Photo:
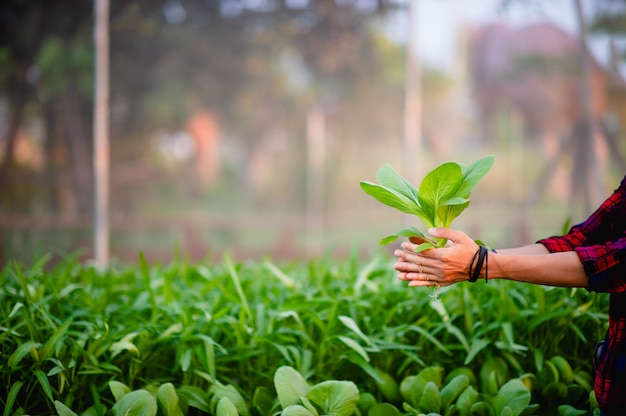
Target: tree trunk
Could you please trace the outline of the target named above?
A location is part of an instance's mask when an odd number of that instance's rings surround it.
[[[94,219],[94,253],[96,262],[101,268],[109,262],[109,189],[110,185],[109,176],[110,151],[109,147],[108,126],[109,114],[108,110],[109,104],[109,30],[108,26],[109,14],[109,0],[95,0],[95,29],[94,38],[96,50],[94,124],[94,176],[95,184]]]
[[[600,196],[596,195],[601,188],[600,171],[596,158],[594,141],[596,132],[594,120],[593,102],[591,57],[587,45],[587,25],[580,0],[574,0],[574,4],[579,26],[580,60],[581,71],[580,94],[580,100],[583,106],[579,121],[575,125],[573,133],[574,148],[574,165],[572,171],[571,182],[570,207],[574,207],[577,199],[581,200],[584,213],[589,214],[594,204],[599,203]]]
[[[5,140],[6,145],[5,150],[4,157],[0,163],[0,182],[2,182],[4,187],[9,185],[8,175],[13,163],[14,152],[15,144],[19,129],[21,124],[26,101],[25,87],[22,83],[26,82],[22,79],[13,81],[17,83],[11,104],[7,122],[8,127],[6,131]]]
[[[85,214],[89,211],[91,198],[90,194],[92,179],[92,174],[89,161],[89,147],[87,141],[87,135],[83,120],[83,113],[79,102],[80,98],[77,92],[75,85],[70,81],[63,97],[65,122],[67,130],[73,168],[73,183],[75,190],[75,196],[77,204],[77,210],[79,214]]]

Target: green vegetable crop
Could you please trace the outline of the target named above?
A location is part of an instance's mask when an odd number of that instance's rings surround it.
[[[361,188],[368,194],[384,204],[397,209],[405,213],[417,215],[422,221],[426,228],[437,227],[449,227],[454,219],[460,215],[463,210],[469,206],[471,191],[486,174],[494,163],[494,156],[489,155],[482,158],[469,165],[452,162],[443,163],[428,173],[423,179],[418,190],[386,163],[377,173],[378,184],[366,181],[360,183]],[[432,239],[426,236],[415,227],[410,227],[395,234],[382,239],[380,244],[388,244],[400,237],[418,236],[426,241],[415,251],[422,251],[432,247],[445,245],[446,239]]]

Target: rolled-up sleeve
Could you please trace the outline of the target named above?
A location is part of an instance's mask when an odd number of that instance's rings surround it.
[[[626,292],[626,263],[624,259],[626,255],[626,239],[622,238],[614,242],[609,242],[604,245],[600,245],[585,247],[576,247],[575,250],[584,268],[585,272],[589,278],[588,290],[599,292]]]
[[[560,236],[554,236],[536,241],[542,244],[551,252],[575,251],[579,258],[589,279],[588,290],[599,292],[626,292],[626,204],[625,200],[626,190],[626,176],[618,188],[589,218],[582,223],[572,227],[566,235]]]

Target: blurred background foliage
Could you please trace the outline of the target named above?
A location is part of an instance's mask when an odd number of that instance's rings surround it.
[[[341,255],[358,248],[365,256],[377,250],[377,240],[408,219],[368,198],[358,187],[359,180],[374,180],[378,167],[387,162],[402,172],[415,171],[414,182],[438,164],[450,160],[468,163],[488,153],[496,155],[495,167],[474,192],[470,209],[454,225],[495,246],[519,244],[560,231],[567,220],[580,220],[616,186],[626,170],[623,156],[626,88],[620,72],[624,54],[619,48],[625,33],[626,1],[620,0],[582,1],[585,32],[569,33],[548,21],[521,28],[498,22],[464,26],[459,33],[455,64],[448,70],[419,63],[417,74],[408,73],[407,56],[412,56],[410,39],[392,35],[412,25],[407,1],[394,0],[110,0],[110,43],[111,243],[114,258],[135,261],[140,250],[150,259],[167,261],[177,249],[193,260],[219,256],[228,249],[236,256],[290,258],[324,254]],[[82,0],[4,0],[0,7],[0,263],[12,258],[30,260],[44,252],[65,255],[79,250],[83,259],[91,258],[93,195],[92,130],[94,83],[93,3]],[[408,156],[417,170],[405,166],[404,120],[408,78],[420,77],[420,152]],[[611,60],[603,62],[581,53],[581,42],[603,35],[611,46]],[[497,6],[503,16],[511,7],[541,7],[541,1],[503,0]]]

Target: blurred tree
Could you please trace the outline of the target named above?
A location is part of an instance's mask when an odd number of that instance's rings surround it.
[[[595,24],[591,24],[580,0],[571,0],[571,6],[578,20],[578,35],[573,36],[550,24],[538,24],[515,30],[499,25],[483,28],[479,34],[484,39],[474,53],[475,81],[485,120],[502,110],[504,104],[520,113],[524,122],[525,134],[538,138],[549,156],[531,192],[527,205],[534,205],[555,173],[563,156],[568,156],[570,163],[570,211],[577,207],[588,213],[602,198],[602,177],[606,172],[606,163],[602,163],[601,149],[608,145],[611,159],[620,170],[626,169],[626,165],[616,136],[607,123],[610,114],[616,109],[623,108],[625,101],[612,103],[611,98],[615,91],[624,91],[624,81],[616,66],[606,68],[598,62],[588,48],[591,27],[600,28],[626,10],[623,0],[600,0],[594,3],[595,11],[602,10],[612,15],[607,21],[600,12],[595,14]],[[504,11],[515,2],[527,7],[541,7],[544,0],[502,0],[500,4]]]
[[[402,4],[396,1],[321,0],[317,1],[147,0],[111,0],[110,36],[111,42],[111,120],[112,160],[138,167],[146,157],[150,138],[158,131],[172,132],[183,129],[188,119],[199,111],[210,110],[227,135],[244,139],[250,156],[263,144],[264,137],[279,134],[294,138],[303,137],[304,115],[312,105],[324,104],[335,117],[337,128],[371,133],[373,124],[380,131],[397,122],[389,115],[401,111],[401,101],[390,101],[387,86],[398,92],[402,86],[401,77],[388,70],[401,58],[401,54],[386,62],[389,47],[376,34],[374,20]],[[5,151],[0,166],[3,191],[0,206],[9,212],[28,212],[34,198],[40,208],[61,212],[87,214],[91,212],[91,128],[93,84],[93,3],[80,0],[45,1],[41,0],[8,0],[0,3],[0,90],[7,100],[9,111],[3,141]],[[18,129],[32,119],[43,120],[46,172],[40,176],[49,186],[42,187],[37,195],[18,197],[23,191],[23,183],[15,185],[13,148]],[[115,202],[121,206],[131,204],[136,191],[125,193],[120,192]],[[113,176],[123,175],[130,170],[113,167]],[[366,108],[370,117],[357,119],[357,112]],[[127,176],[122,181],[127,189],[133,179]],[[380,101],[392,104],[381,108]]]
[[[623,144],[620,149],[619,143],[624,143],[623,137],[626,133],[623,126],[626,126],[626,85],[622,72],[623,65],[626,60],[626,0],[602,0],[595,3],[595,12],[590,22],[591,35],[598,34],[609,37],[610,58],[609,67],[611,74],[607,99],[612,112],[607,121],[607,134],[612,140],[611,144],[613,153],[618,149],[620,153],[626,151]],[[622,164],[621,169],[626,171],[626,166]]]
[[[302,122],[294,118],[294,113],[316,103],[336,103],[358,94],[364,78],[372,79],[382,66],[377,55],[371,25],[372,17],[390,8],[382,1],[371,11],[359,11],[356,1],[319,0],[297,8],[287,6],[288,2],[268,2],[262,11],[254,12],[245,8],[246,2],[230,2],[218,10],[207,7],[207,2],[189,1],[177,5],[181,20],[169,24],[166,17],[174,11],[149,15],[138,2],[112,24],[114,94],[119,102],[127,101],[119,107],[130,109],[124,128],[143,129],[146,121],[155,126],[172,128],[183,123],[195,107],[220,108],[221,115],[226,118],[233,134],[251,137],[252,145],[259,132],[281,125],[292,129]],[[173,9],[172,1],[166,6]]]
[[[601,33],[622,40],[626,37],[626,0],[600,0],[595,2],[595,12],[591,22],[591,29],[593,33]],[[622,59],[626,59],[626,49],[620,53]]]
[[[14,210],[27,208],[18,204],[25,202],[21,185],[10,181],[9,172],[15,167],[14,151],[18,134],[24,123],[26,110],[37,106],[39,114],[43,114],[49,125],[52,119],[59,120],[52,126],[46,127],[48,155],[60,155],[66,152],[58,150],[71,148],[76,151],[75,158],[79,158],[74,177],[78,184],[85,185],[83,178],[88,173],[83,162],[88,156],[85,146],[87,139],[76,115],[82,107],[75,82],[80,78],[70,72],[76,63],[73,58],[83,59],[87,49],[68,55],[64,54],[66,48],[72,48],[73,43],[80,34],[81,24],[91,11],[91,5],[87,2],[76,0],[65,1],[65,8],[51,2],[34,0],[26,1],[8,0],[0,3],[0,47],[3,63],[0,73],[0,87],[8,103],[8,114],[4,139],[4,157],[0,162],[0,182],[3,188],[1,204]],[[54,132],[67,127],[67,136],[75,146],[66,146]],[[69,108],[64,113],[58,113],[55,104],[64,101]],[[48,184],[55,180],[55,175],[44,175],[42,179],[48,178]],[[55,162],[48,160],[47,166],[51,167]],[[83,72],[90,69],[82,67]]]
[[[280,125],[293,129],[297,128],[295,100],[307,100],[306,96],[324,85],[324,95],[342,99],[356,91],[357,80],[372,70],[373,53],[368,24],[372,16],[390,9],[396,2],[369,2],[366,10],[361,2],[321,0],[315,2],[271,1],[111,0],[111,22],[112,134],[118,141],[145,137],[155,130],[179,128],[198,107],[218,108],[233,134],[247,136],[252,147],[259,132]],[[0,84],[9,102],[10,116],[4,139],[6,151],[0,164],[4,173],[11,164],[17,129],[23,124],[24,109],[31,105],[44,117],[48,165],[51,171],[69,165],[74,170],[74,192],[63,193],[87,196],[74,210],[88,212],[90,174],[89,163],[93,57],[92,48],[92,3],[79,0],[64,0],[60,2],[7,0],[0,5],[0,57],[3,61]],[[313,74],[315,85],[305,91],[294,90],[287,80]],[[289,54],[295,55],[304,65],[303,74],[285,74],[293,69],[284,66]],[[134,147],[116,146],[122,155],[141,151],[146,143],[137,143]]]

